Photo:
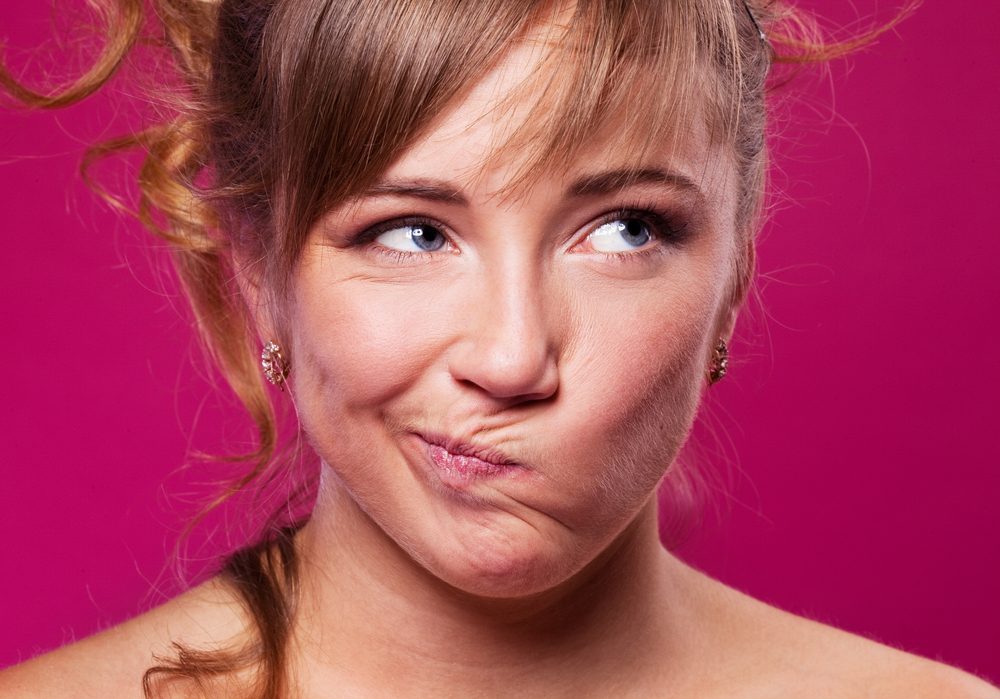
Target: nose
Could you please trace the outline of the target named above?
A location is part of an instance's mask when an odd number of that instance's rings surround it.
[[[453,377],[461,383],[473,385],[492,397],[516,402],[545,399],[555,394],[559,384],[559,369],[557,359],[557,344],[559,313],[556,300],[545,292],[539,275],[521,265],[519,269],[496,270],[475,282],[459,305],[460,311],[455,319],[459,329],[458,339],[452,348],[449,369]]]

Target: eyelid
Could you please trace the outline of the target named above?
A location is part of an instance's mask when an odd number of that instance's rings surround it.
[[[441,254],[454,254],[460,251],[454,240],[456,236],[449,226],[436,217],[419,215],[407,215],[385,220],[367,227],[350,237],[350,247],[368,248],[372,254],[390,259],[395,262],[430,262],[440,259]],[[586,232],[580,241],[569,247],[571,251],[581,245],[585,245],[595,231],[602,226],[613,221],[623,219],[639,219],[648,227],[652,235],[650,243],[632,251],[607,252],[594,250],[587,251],[582,254],[598,255],[609,261],[637,261],[651,253],[669,251],[672,246],[682,244],[688,236],[691,221],[690,217],[671,208],[666,208],[653,202],[628,202],[616,207],[600,215],[585,227]],[[421,225],[432,226],[441,232],[445,240],[445,247],[439,250],[417,252],[401,250],[376,243],[374,238],[393,229]]]
[[[372,237],[373,242],[389,233],[393,233],[395,238],[403,237],[407,243],[412,243],[418,249],[408,250],[398,248],[384,242],[378,243],[386,247],[404,252],[426,253],[443,252],[454,246],[445,233],[443,226],[425,222],[403,222],[385,226]],[[422,231],[421,235],[430,229],[441,236],[441,247],[434,249],[422,249],[417,243],[417,230]],[[396,239],[395,243],[401,242]]]
[[[682,244],[689,235],[690,220],[674,211],[649,202],[637,203],[620,206],[599,216],[587,228],[587,232],[573,248],[587,243],[598,229],[614,220],[635,219],[642,221],[649,229],[652,237],[649,243],[632,251],[608,252],[593,250],[585,254],[601,255],[608,259],[626,259],[656,249],[667,249],[671,246]]]
[[[388,219],[368,227],[359,233],[354,239],[357,243],[363,240],[371,241],[383,233],[400,228],[426,226],[436,228],[442,232],[449,244],[453,245],[451,238],[451,230],[447,225],[431,217],[409,215],[401,217]]]
[[[415,215],[409,215],[385,220],[365,228],[350,238],[350,246],[370,250],[373,255],[389,259],[394,262],[429,262],[436,259],[442,254],[454,254],[458,249],[453,240],[453,235],[449,226],[432,217]],[[442,233],[446,246],[439,250],[418,252],[395,249],[375,242],[375,238],[394,229],[409,227],[416,227],[421,225],[433,227]]]

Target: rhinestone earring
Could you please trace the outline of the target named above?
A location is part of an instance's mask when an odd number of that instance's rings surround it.
[[[729,358],[728,349],[725,340],[720,338],[718,343],[714,349],[712,360],[709,366],[708,375],[709,385],[715,384],[725,376],[727,372]]]
[[[278,386],[283,392],[283,385],[290,371],[290,366],[287,360],[283,356],[281,347],[273,341],[270,341],[265,344],[261,354],[261,365],[265,376],[270,383]]]

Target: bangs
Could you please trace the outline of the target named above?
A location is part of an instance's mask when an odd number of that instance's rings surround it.
[[[296,258],[308,230],[326,212],[371,186],[404,152],[516,49],[536,45],[542,51],[529,78],[501,98],[496,108],[502,116],[521,109],[509,133],[494,145],[483,167],[517,156],[518,168],[502,194],[506,196],[530,185],[544,174],[568,168],[597,137],[610,144],[626,168],[688,138],[701,118],[713,143],[731,136],[738,117],[735,81],[739,71],[737,35],[731,0],[679,0],[659,2],[612,0],[565,3],[501,0],[380,1],[357,6],[332,0],[281,4],[264,29],[262,97],[271,120],[263,125],[274,149],[261,165],[276,237],[285,263]]]
[[[713,13],[720,3],[701,2],[613,3],[590,2],[577,5],[572,16],[546,15],[518,42],[537,45],[542,55],[530,77],[504,97],[494,110],[516,124],[504,139],[494,144],[483,169],[505,163],[517,163],[517,169],[500,196],[516,196],[548,173],[568,171],[595,141],[609,146],[621,166],[622,186],[654,156],[671,149],[680,149],[703,128],[711,145],[730,141],[739,118],[739,101],[719,74],[718,57],[738,55],[736,29],[731,12]],[[519,105],[532,104],[527,115],[514,116]],[[726,60],[733,68],[732,76],[740,75],[738,62]]]

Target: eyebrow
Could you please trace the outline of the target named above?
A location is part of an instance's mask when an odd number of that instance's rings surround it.
[[[388,180],[379,182],[365,190],[361,195],[361,199],[387,195],[410,197],[456,204],[467,206],[468,201],[461,191],[443,180],[424,179]]]
[[[570,184],[566,191],[566,197],[574,199],[612,193],[632,186],[644,184],[665,185],[701,196],[701,190],[691,178],[681,173],[657,168],[630,169],[621,168],[584,175]],[[382,196],[395,196],[415,198],[464,206],[470,205],[468,199],[461,190],[445,180],[417,178],[413,179],[390,179],[378,182],[367,189],[360,195],[360,199]]]
[[[606,194],[640,184],[649,184],[664,185],[694,193],[700,193],[700,187],[689,177],[681,173],[657,168],[630,169],[624,168],[605,171],[583,176],[570,185],[567,191],[571,197],[576,198]]]

